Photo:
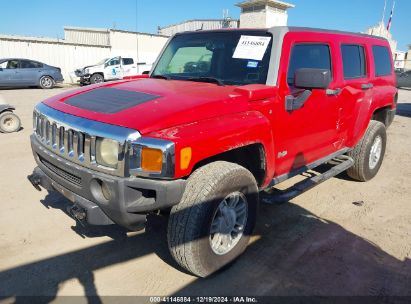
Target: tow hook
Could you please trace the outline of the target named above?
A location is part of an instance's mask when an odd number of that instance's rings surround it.
[[[85,226],[84,223],[86,219],[87,215],[86,210],[76,204],[67,208],[67,211],[69,214],[71,216],[76,220],[82,225]]]
[[[32,174],[27,176],[28,179],[33,186],[36,190],[41,191],[40,184],[41,186],[41,177],[35,173]]]
[[[49,191],[53,191],[54,189],[52,184],[50,181],[39,167],[36,167],[31,175],[28,175],[27,178],[36,190],[40,191],[42,190],[40,186],[45,189]]]

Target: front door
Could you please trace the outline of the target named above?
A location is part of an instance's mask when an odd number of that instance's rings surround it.
[[[292,37],[284,37],[283,54],[287,54],[282,60],[279,77],[280,88],[285,88],[279,92],[280,101],[277,105],[278,109],[274,113],[273,117],[276,157],[276,176],[283,174],[302,167],[331,154],[342,148],[342,143],[339,137],[339,122],[340,118],[339,97],[340,89],[338,89],[336,74],[333,67],[337,66],[332,43],[328,42],[317,35],[307,35],[306,40],[302,42],[293,39]],[[328,89],[311,89],[312,94],[306,101],[302,108],[291,111],[285,110],[285,98],[290,95],[296,97],[305,90],[294,87],[294,77],[296,70],[301,68],[313,68],[330,70],[333,79]]]
[[[0,85],[3,86],[14,86],[19,85],[17,78],[18,78],[19,60],[18,60],[12,59],[14,60],[9,60],[1,62],[0,65]]]
[[[121,61],[121,57],[115,57],[106,62],[104,70],[104,76],[105,80],[109,80],[122,79],[123,77],[122,72]]]

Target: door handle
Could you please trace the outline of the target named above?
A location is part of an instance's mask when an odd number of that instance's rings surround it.
[[[334,96],[339,95],[342,91],[342,89],[338,88],[334,89],[327,89],[326,91],[326,95],[330,96]]]
[[[363,84],[361,85],[361,89],[366,90],[373,88],[373,84],[371,83],[367,83],[369,84]]]

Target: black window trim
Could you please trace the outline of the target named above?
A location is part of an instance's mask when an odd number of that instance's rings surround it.
[[[343,79],[346,80],[354,80],[365,79],[369,78],[369,67],[368,60],[367,49],[366,45],[362,44],[352,43],[344,43],[344,42],[340,44],[341,61],[343,69],[342,70]],[[365,74],[360,76],[354,77],[345,77],[344,72],[344,66],[342,50],[342,46],[358,46],[363,48],[364,54]]]
[[[331,71],[330,69],[331,79],[331,83],[333,82],[334,78],[334,70],[332,52],[332,47],[331,43],[322,41],[310,42],[305,41],[307,42],[293,42],[290,49],[290,54],[287,66],[286,67],[286,83],[289,89],[294,87],[289,85],[288,80],[288,74],[290,63],[291,63],[292,55],[293,48],[297,45],[320,45],[327,46],[328,48],[330,61],[330,65]]]
[[[19,59],[8,59],[6,60],[5,60],[1,63],[7,62],[7,65],[8,67],[8,62],[13,61],[17,61],[18,63],[18,67],[10,70],[19,69],[21,69],[21,60]],[[6,67],[6,68],[7,70],[8,68]]]
[[[373,54],[374,72],[376,78],[379,77],[383,77],[392,76],[393,74],[393,70],[392,55],[390,58],[390,52],[391,54],[389,47],[388,47],[385,45],[373,44],[371,47],[372,54]],[[381,47],[386,49],[387,50],[390,64],[390,72],[387,74],[383,74],[381,75],[377,74],[377,68],[374,51],[374,47]]]
[[[44,68],[44,64],[40,62],[34,60],[26,59],[23,59],[19,60],[19,68],[22,69],[37,69]],[[41,66],[37,67],[23,68],[22,65],[23,61],[26,61],[33,64],[37,64]]]

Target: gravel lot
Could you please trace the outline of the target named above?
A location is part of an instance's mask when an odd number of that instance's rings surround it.
[[[388,132],[388,144],[384,163],[377,177],[368,183],[353,182],[344,176],[334,178],[282,206],[262,206],[260,220],[249,249],[232,267],[207,279],[199,279],[177,269],[168,251],[166,241],[166,216],[150,216],[146,231],[128,232],[116,227],[95,228],[78,226],[64,211],[68,202],[58,194],[36,191],[25,178],[35,166],[31,152],[29,139],[33,106],[39,101],[68,89],[59,88],[51,90],[32,89],[0,90],[0,98],[16,106],[24,129],[15,134],[0,134],[0,188],[1,192],[0,235],[0,297],[7,301],[17,295],[44,295],[51,301],[58,295],[226,295],[361,295],[411,295],[411,91],[400,90],[399,112]]]

